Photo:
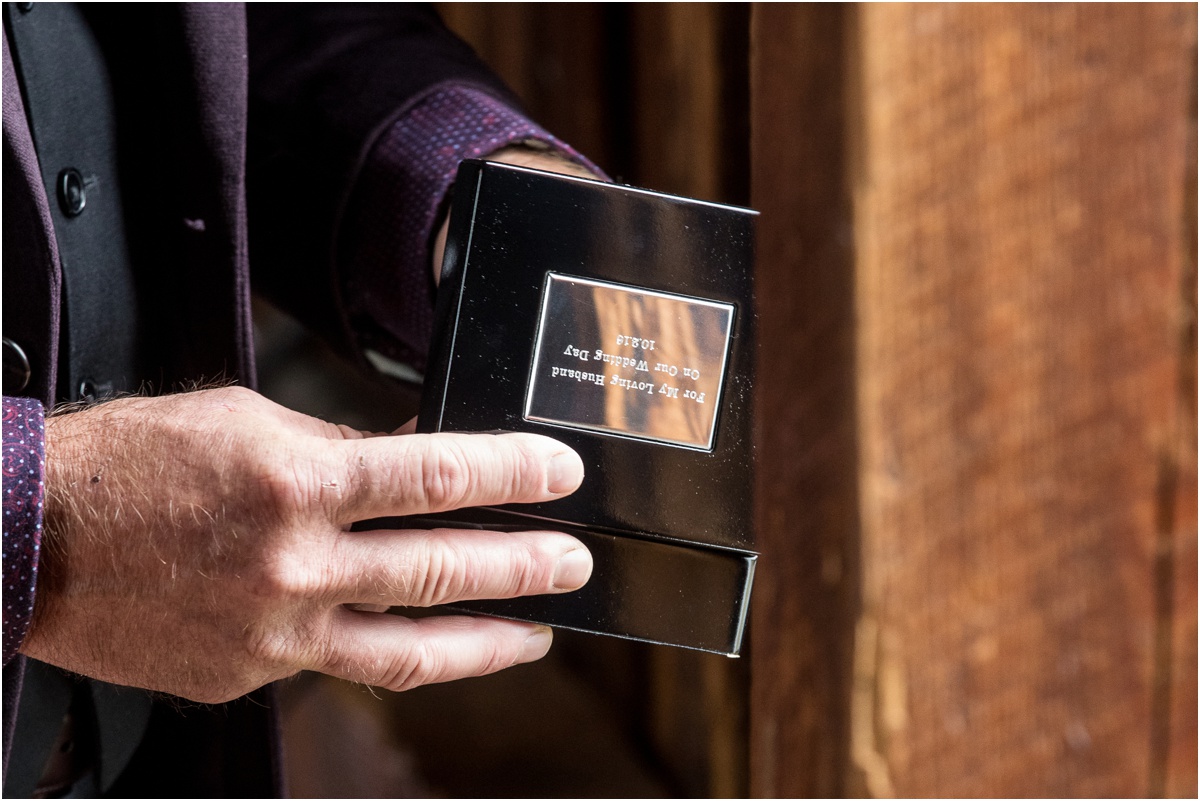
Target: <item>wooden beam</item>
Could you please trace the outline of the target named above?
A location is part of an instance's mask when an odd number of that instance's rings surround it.
[[[1160,616],[1160,629],[1169,644],[1169,653],[1162,656],[1166,670],[1159,708],[1166,717],[1161,742],[1151,741],[1165,750],[1161,757],[1161,785],[1155,785],[1156,775],[1152,773],[1151,794],[1161,793],[1167,797],[1197,797],[1197,769],[1197,565],[1197,359],[1197,81],[1196,24],[1194,15],[1190,21],[1191,51],[1187,58],[1192,71],[1187,83],[1191,92],[1185,115],[1187,130],[1184,152],[1183,205],[1180,248],[1183,256],[1183,271],[1179,289],[1179,381],[1173,438],[1176,448],[1163,473],[1171,478],[1162,493],[1164,515],[1160,520],[1160,558],[1170,579],[1169,592],[1161,592],[1165,614]]]
[[[752,22],[752,197],[763,213],[759,284],[762,325],[759,523],[764,553],[754,611],[751,707],[751,792],[757,795],[1101,796],[1196,792],[1195,152],[1196,10],[1191,6],[874,5],[832,8],[756,6]]]
[[[1152,768],[1164,760],[1155,741],[1155,688],[1164,656],[1155,643],[1161,538],[1158,497],[1177,470],[1181,394],[1185,191],[1196,30],[1195,8],[1179,6],[937,6],[864,7],[858,31],[862,76],[860,155],[855,170],[859,393],[862,469],[864,616],[879,632],[875,717],[867,722],[891,787],[903,795],[1142,795],[1163,787]]]

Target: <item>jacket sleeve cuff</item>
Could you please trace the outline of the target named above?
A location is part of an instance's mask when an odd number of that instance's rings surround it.
[[[357,334],[360,349],[384,356],[384,360],[424,371],[433,317],[435,288],[432,276],[431,257],[433,239],[460,161],[487,155],[515,143],[538,142],[601,176],[600,170],[566,144],[509,106],[471,85],[450,83],[436,86],[391,125],[370,151],[349,203],[339,239],[343,244],[339,267],[341,289],[349,322]]]
[[[7,664],[17,652],[28,630],[33,611],[43,522],[45,462],[44,410],[40,402],[32,399],[3,397],[3,663]]]

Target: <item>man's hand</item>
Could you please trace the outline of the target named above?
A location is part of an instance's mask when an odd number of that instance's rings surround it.
[[[47,521],[34,620],[21,651],[29,656],[104,681],[163,691],[201,702],[222,702],[305,668],[394,690],[490,672],[542,657],[551,643],[550,629],[532,624],[469,616],[411,619],[364,610],[392,605],[427,606],[468,599],[497,598],[575,590],[591,575],[591,556],[575,538],[552,532],[501,533],[474,531],[348,531],[354,521],[482,505],[550,500],[576,490],[584,472],[577,454],[552,439],[533,435],[365,435],[287,410],[248,390],[228,388],[155,398],[125,398],[47,420]]]

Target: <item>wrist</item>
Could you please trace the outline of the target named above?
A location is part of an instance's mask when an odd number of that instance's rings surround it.
[[[566,153],[553,147],[549,144],[537,139],[527,139],[506,146],[482,157],[485,160],[509,164],[596,180],[605,180],[604,176],[595,172],[572,158]]]
[[[46,619],[55,602],[63,571],[62,566],[66,556],[66,533],[72,505],[78,502],[71,490],[79,482],[71,469],[73,444],[77,436],[78,412],[47,414],[45,422],[45,486],[37,600],[34,606],[27,644],[35,644]]]

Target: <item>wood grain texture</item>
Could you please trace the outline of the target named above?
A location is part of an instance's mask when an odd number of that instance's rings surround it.
[[[1160,522],[1159,532],[1170,534],[1165,551],[1171,576],[1170,593],[1162,593],[1168,610],[1166,635],[1170,637],[1169,675],[1165,677],[1165,702],[1161,704],[1168,718],[1163,730],[1166,753],[1162,760],[1162,792],[1169,797],[1197,797],[1197,772],[1197,636],[1197,484],[1197,132],[1197,59],[1194,16],[1190,51],[1187,58],[1192,71],[1187,83],[1191,94],[1185,113],[1187,132],[1184,163],[1182,233],[1183,273],[1180,289],[1180,368],[1176,414],[1174,487],[1165,487],[1164,502],[1171,515]]]
[[[851,731],[853,768],[867,791],[907,795],[1134,796],[1195,788],[1195,407],[1185,403],[1189,302],[1186,216],[1194,213],[1193,159],[1196,8],[1183,6],[930,6],[863,6],[856,27],[856,67],[860,72],[853,168],[863,611],[856,665],[863,666]],[[1162,601],[1164,576],[1174,581]]]
[[[751,204],[761,212],[756,280],[761,344],[758,365],[756,525],[761,556],[751,608],[750,789],[751,796],[839,796],[846,790],[851,657],[856,597],[858,519],[854,357],[854,259],[847,157],[847,25],[854,11],[841,6],[755,4],[751,19]]]

